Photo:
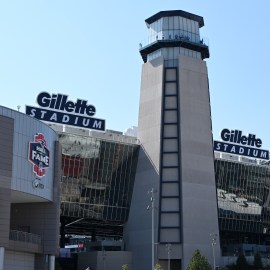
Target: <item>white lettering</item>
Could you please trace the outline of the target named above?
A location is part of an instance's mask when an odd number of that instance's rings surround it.
[[[34,160],[36,155],[36,151],[33,150],[32,153],[32,160]]]
[[[55,113],[51,116],[50,121],[55,120],[53,121],[57,121],[57,113]]]
[[[44,118],[44,116],[47,112],[46,111],[42,111],[41,109],[41,118]]]
[[[88,119],[84,118],[82,123],[84,126],[88,126],[90,121],[90,119]],[[84,121],[87,120],[86,122]]]
[[[241,147],[239,149],[239,154],[243,154],[244,153],[244,149],[245,148]]]
[[[35,116],[36,109],[31,109],[31,113],[30,116],[33,117]]]
[[[37,150],[40,152],[45,153],[46,153],[45,149],[41,147],[37,146],[36,149]]]
[[[34,150],[32,152],[32,160],[37,160],[41,162],[43,162],[47,167],[49,164],[49,158],[50,157],[41,155]]]
[[[93,128],[99,128],[100,130],[102,123],[103,122],[95,120],[93,126]]]
[[[267,155],[268,151],[261,151],[261,153],[260,157],[263,158],[267,158]]]
[[[231,151],[229,152],[234,153],[235,153],[236,149],[235,151],[235,146],[232,146]]]
[[[65,123],[69,122],[70,118],[68,115],[64,115],[62,119],[62,122]]]

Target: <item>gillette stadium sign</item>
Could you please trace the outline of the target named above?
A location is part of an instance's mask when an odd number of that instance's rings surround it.
[[[88,104],[88,100],[77,99],[76,103],[70,100],[69,100],[67,95],[59,94],[52,94],[45,92],[41,92],[37,97],[37,102],[40,107],[26,106],[26,114],[34,118],[44,121],[63,124],[84,128],[93,129],[101,131],[105,131],[105,120],[101,119],[93,118],[96,112],[95,106]]]
[[[235,130],[223,129],[221,132],[221,137],[222,141],[214,141],[214,149],[215,151],[224,152],[232,154],[247,156],[253,158],[255,158],[269,160],[269,152],[268,150],[264,150],[260,148],[262,145],[262,141],[259,137],[258,139],[255,134],[250,134],[244,135],[242,131],[240,130]]]

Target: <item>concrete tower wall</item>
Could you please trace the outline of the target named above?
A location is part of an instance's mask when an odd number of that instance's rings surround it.
[[[166,260],[168,256],[165,243],[172,243],[170,259],[181,260],[182,270],[186,268],[195,249],[199,249],[213,265],[213,257],[210,233],[218,234],[215,253],[217,262],[220,255],[219,246],[217,208],[212,140],[212,135],[208,78],[206,63],[202,60],[185,56],[179,56],[178,68],[164,71],[164,61],[162,57],[156,59],[143,65],[141,89],[139,122],[138,135],[141,145],[135,182],[129,218],[125,231],[126,249],[133,251],[134,268],[142,269],[151,268],[150,264],[152,255],[151,250],[151,213],[145,209],[150,202],[150,196],[146,193],[152,188],[156,189],[155,212],[155,220],[154,227],[155,231],[156,255],[155,261],[161,260],[166,268]],[[164,169],[165,165],[179,168]],[[180,170],[180,177],[172,172]],[[160,168],[163,168],[163,175],[160,177]],[[178,141],[174,139],[165,139],[178,136]],[[176,89],[178,89],[178,95],[174,96]],[[179,115],[175,115],[177,106]],[[163,204],[159,205],[160,196]],[[170,122],[177,124],[165,125]],[[174,71],[178,69],[178,75]],[[161,180],[162,190],[160,185]]]
[[[149,156],[153,164],[157,170],[159,170],[160,160],[160,148],[161,122],[162,102],[163,80],[163,58],[161,57],[154,60],[143,65],[141,82],[140,103],[139,113],[138,138],[141,144],[146,152]]]
[[[151,236],[151,226],[152,222],[151,215],[151,209],[147,210],[147,206],[151,204],[149,191],[153,188],[156,196],[154,213],[155,219],[155,244],[157,241],[157,222],[158,208],[159,180],[160,145],[161,113],[163,78],[163,58],[158,58],[151,62],[144,64],[142,73],[140,101],[138,139],[140,140],[141,146],[139,155],[135,181],[133,191],[132,200],[130,208],[129,218],[124,231],[124,237],[126,246],[126,250],[133,252],[133,269],[151,269],[151,245],[152,241]]]
[[[181,144],[181,166],[182,194],[183,258],[183,264],[185,269],[195,249],[199,249],[208,259],[211,263],[213,260],[210,232],[218,234],[219,230],[218,227],[216,194],[213,155],[212,134],[207,70],[206,63],[200,60],[184,56],[180,56],[179,61],[179,82],[180,122]],[[217,247],[216,253],[217,260],[220,254]],[[216,247],[219,245],[218,241]]]

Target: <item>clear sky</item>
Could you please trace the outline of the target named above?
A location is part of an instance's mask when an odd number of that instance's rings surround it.
[[[0,4],[0,105],[15,109],[20,105],[23,113],[26,105],[36,106],[36,96],[42,91],[67,94],[74,101],[78,98],[84,99],[97,108],[96,118],[106,119],[106,128],[122,131],[129,127],[137,125],[141,69],[143,62],[139,53],[139,43],[145,43],[148,33],[144,20],[159,11],[179,9],[204,17],[205,26],[201,30],[201,36],[209,40],[210,58],[206,60],[208,66],[211,102],[214,139],[219,139],[219,133],[222,128],[241,129],[245,133],[253,133],[263,140],[262,149],[270,149],[269,113],[270,43],[269,16],[270,0],[228,0],[224,1],[210,0],[138,0],[134,1],[120,0],[113,1],[81,0],[16,0],[2,0]]]

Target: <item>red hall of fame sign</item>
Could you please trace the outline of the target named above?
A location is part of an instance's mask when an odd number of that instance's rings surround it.
[[[47,148],[46,141],[43,134],[39,133],[38,133],[34,136],[34,140],[33,142],[29,142],[29,150],[28,159],[33,165],[33,171],[36,175],[36,176],[40,178],[44,176],[46,172],[46,169],[49,167],[50,153],[49,149]]]

